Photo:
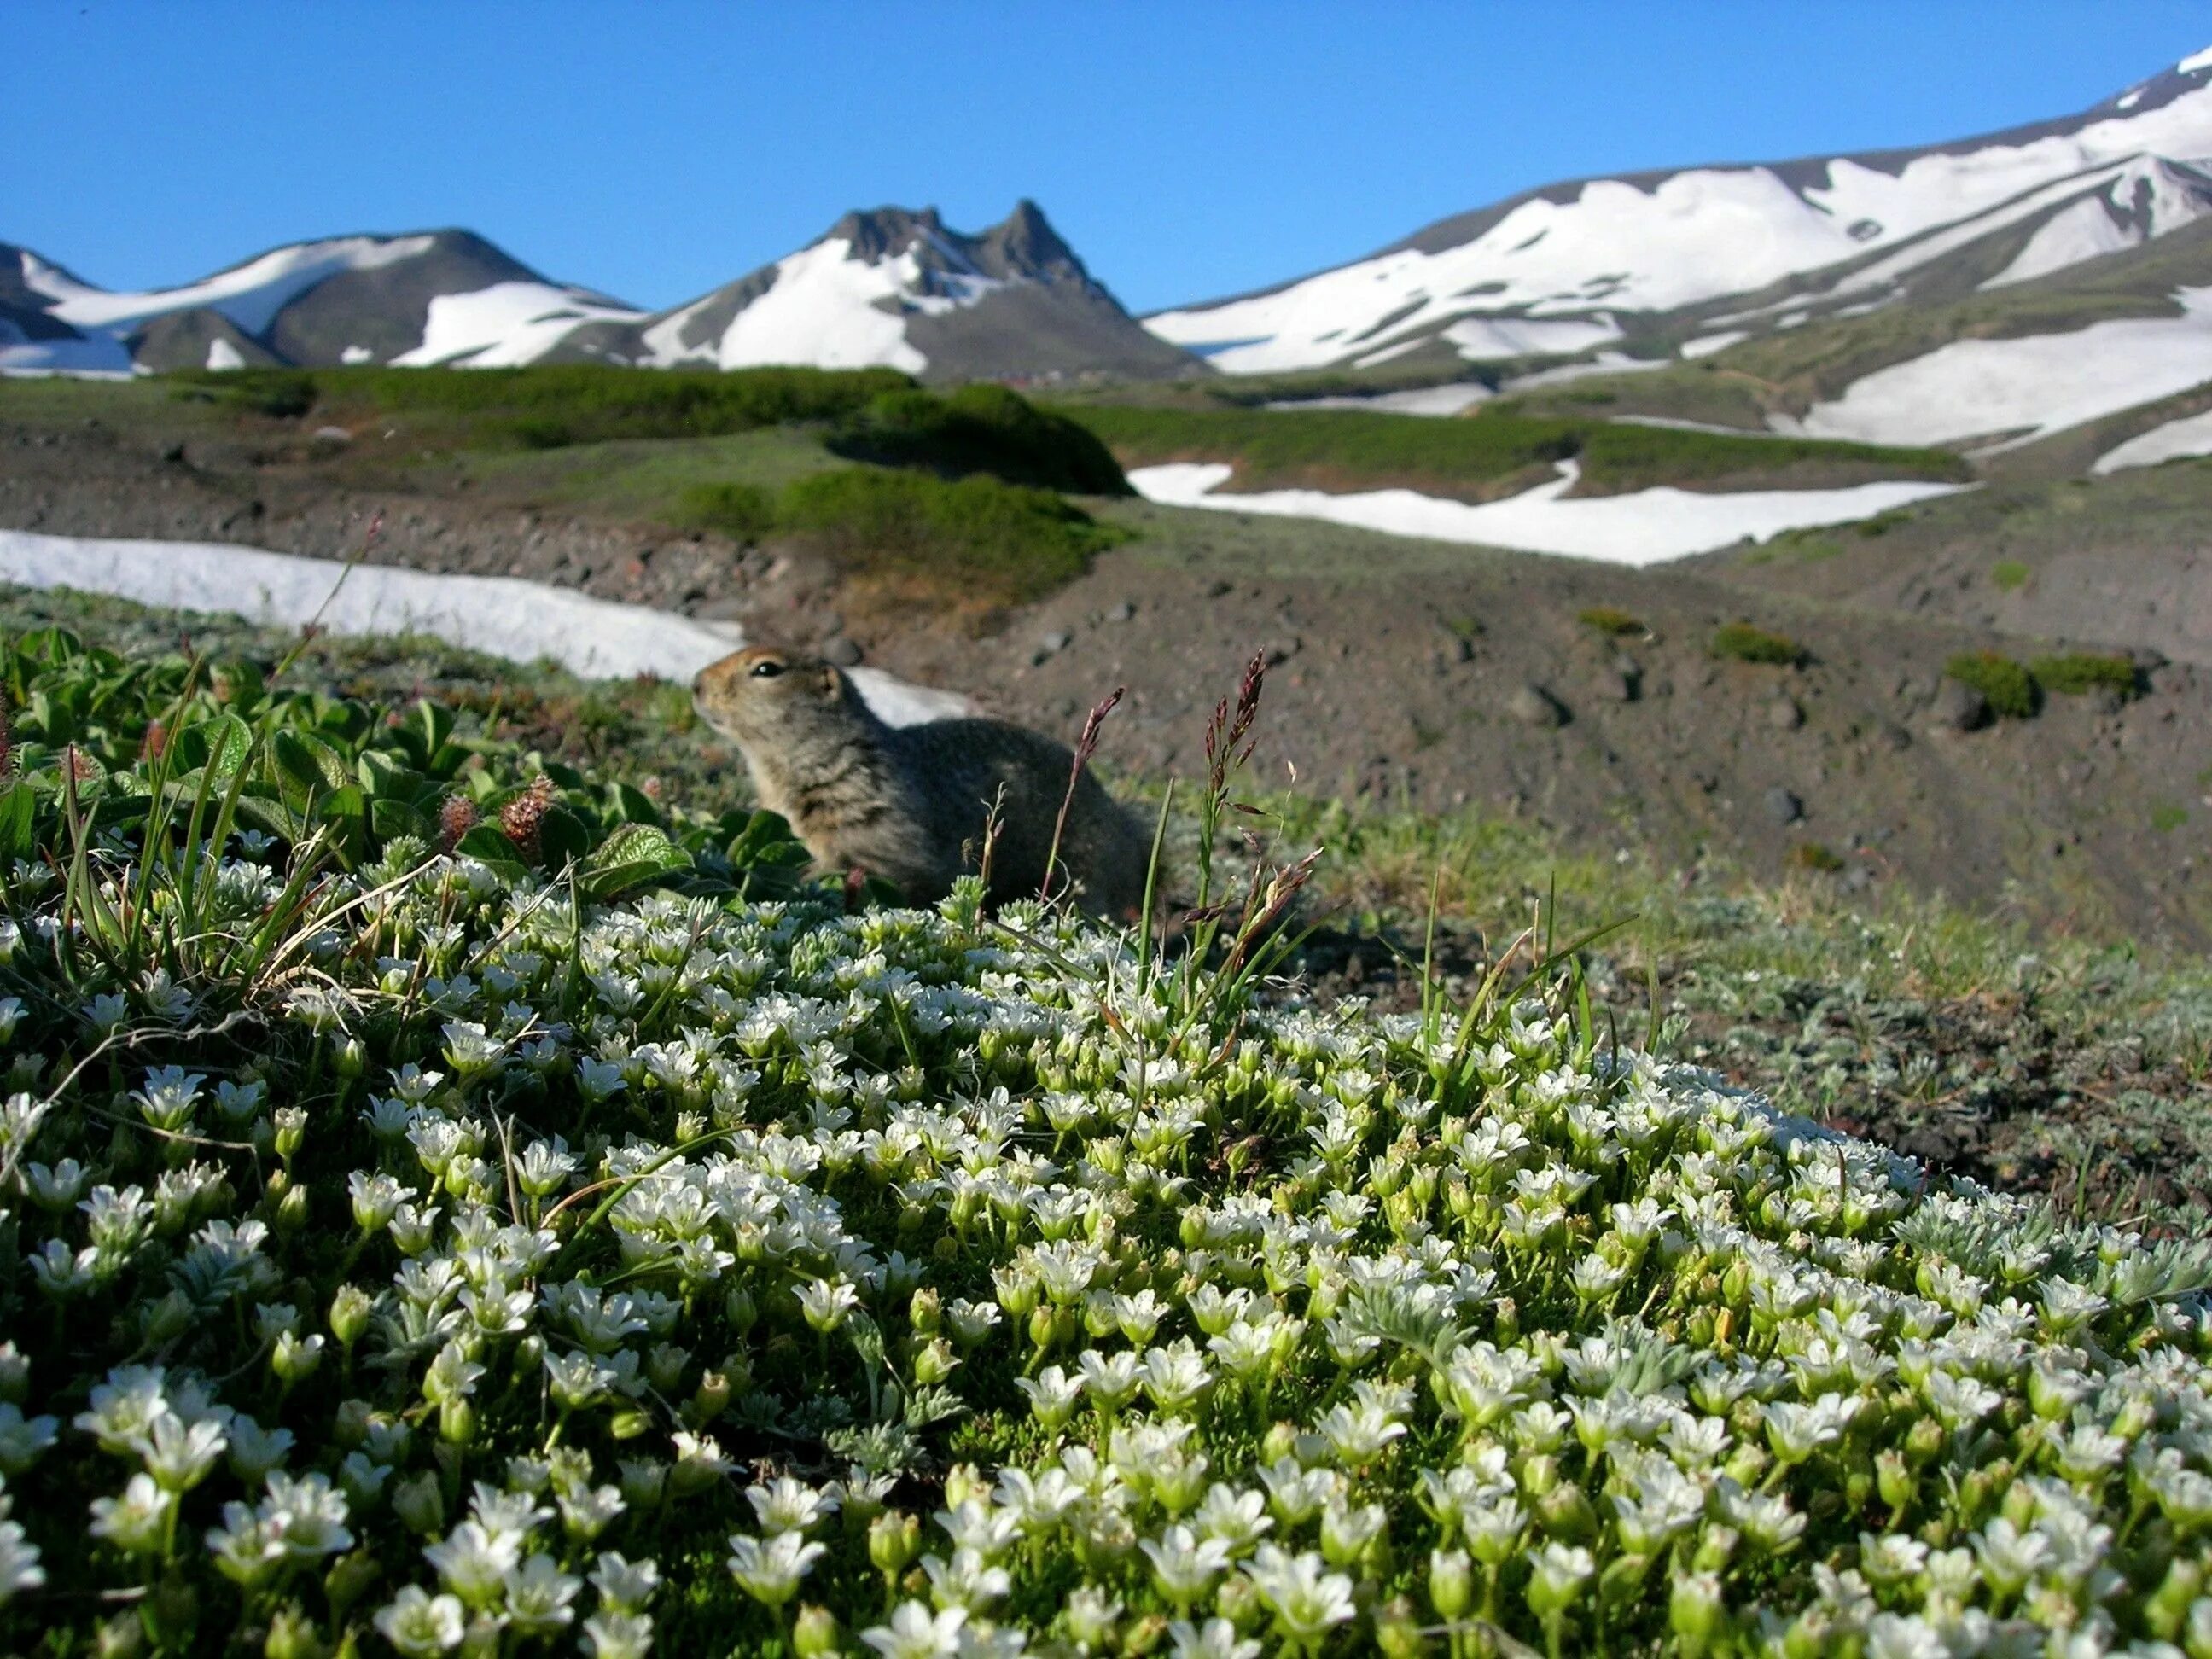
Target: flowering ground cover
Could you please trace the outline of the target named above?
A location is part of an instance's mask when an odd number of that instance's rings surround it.
[[[1293,941],[1275,926],[1305,866],[1262,865],[1249,885],[1211,867],[1237,748],[1198,792],[1198,920],[1179,951],[1036,903],[867,908],[802,880],[773,821],[690,810],[413,708],[287,690],[290,669],[108,656],[53,632],[16,638],[1,663],[13,725],[0,812],[0,1650],[31,1653],[957,1652],[1954,1653],[2212,1652],[2206,1535],[2212,1524],[2212,1244],[2083,1221],[1955,1181],[1635,1048],[1595,994],[1585,954],[1531,934],[1452,996],[1434,975],[1396,1012],[1268,981]]]

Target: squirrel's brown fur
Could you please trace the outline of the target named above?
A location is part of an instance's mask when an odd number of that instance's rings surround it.
[[[995,901],[1039,894],[1062,800],[1069,806],[1058,856],[1085,907],[1110,915],[1133,915],[1142,906],[1149,838],[1085,769],[1067,800],[1073,751],[1036,732],[992,720],[956,719],[892,728],[866,707],[846,675],[824,660],[755,647],[710,664],[694,680],[695,705],[708,724],[735,743],[744,757],[763,805],[782,815],[821,864],[884,878],[917,903],[941,898],[958,875],[980,869],[987,822],[995,802],[1000,833],[991,857],[991,897]]]

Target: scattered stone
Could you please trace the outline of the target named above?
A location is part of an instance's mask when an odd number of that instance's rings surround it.
[[[855,666],[862,661],[863,653],[859,644],[846,635],[837,634],[825,641],[821,649],[823,659],[832,665],[842,667]]]
[[[181,441],[169,446],[163,450],[161,459],[166,463],[175,465],[183,465],[186,459],[185,446]]]
[[[1055,630],[1042,635],[1039,640],[1039,650],[1045,657],[1054,655],[1066,649],[1071,642],[1072,635],[1064,630]]]
[[[1279,640],[1267,647],[1266,659],[1269,665],[1279,665],[1297,653],[1302,648],[1302,639],[1294,635],[1284,640]]]
[[[1886,722],[1880,727],[1879,738],[1884,746],[1892,750],[1900,752],[1911,746],[1912,740],[1909,729],[1893,722]]]
[[[1616,666],[1608,665],[1598,671],[1594,681],[1593,690],[1601,700],[1626,703],[1635,701],[1638,694],[1638,683],[1634,677],[1623,672]]]
[[[1125,599],[1109,609],[1105,615],[1109,622],[1121,623],[1133,620],[1136,614],[1136,607],[1133,602]]]
[[[1232,591],[1232,585],[1226,580],[1216,579],[1209,583],[1206,590],[1206,597],[1210,598],[1218,598],[1225,596]]]
[[[1987,699],[1980,691],[1957,680],[1946,678],[1938,691],[1931,708],[1931,718],[1936,728],[1963,732],[1979,729],[1988,725],[1992,716]]]
[[[1768,817],[1778,825],[1785,826],[1799,822],[1804,816],[1803,804],[1798,796],[1786,788],[1777,786],[1767,789],[1762,799],[1762,803]]]
[[[312,435],[315,441],[337,445],[349,444],[352,439],[352,434],[345,428],[332,425],[326,425],[316,428]]]
[[[1533,683],[1526,683],[1514,691],[1507,702],[1507,712],[1516,720],[1534,726],[1555,728],[1565,724],[1569,717],[1565,707],[1547,689]]]
[[[1784,695],[1774,699],[1768,706],[1766,717],[1769,725],[1778,731],[1793,731],[1802,726],[1805,720],[1804,710],[1793,696]]]
[[[1453,660],[1464,664],[1473,660],[1475,653],[1472,639],[1462,634],[1454,640],[1451,648]]]

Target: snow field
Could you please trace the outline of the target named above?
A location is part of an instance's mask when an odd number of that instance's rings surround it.
[[[607,678],[653,675],[679,683],[745,643],[741,629],[514,578],[446,574],[381,565],[346,566],[336,561],[230,545],[153,540],[80,538],[0,530],[0,580],[35,588],[66,588],[115,596],[159,607],[228,612],[269,625],[299,626],[313,620],[331,632],[350,635],[427,635],[465,648],[521,663],[549,658],[581,677]],[[910,685],[878,670],[848,670],[867,703],[888,723],[901,726],[971,712],[968,702],[956,694]]]
[[[2098,458],[2090,470],[2100,476],[2125,469],[2154,465],[2172,459],[2212,454],[2212,410],[2166,422],[2124,442]]]
[[[1558,477],[1516,496],[1477,505],[1399,489],[1340,494],[1300,489],[1215,494],[1234,472],[1226,463],[1178,463],[1133,470],[1128,479],[1145,498],[1167,505],[1319,520],[1406,536],[1581,557],[1632,567],[1657,563],[1794,529],[1853,521],[1966,487],[1923,483],[1883,483],[1826,490],[1778,490],[1707,494],[1662,487],[1610,497],[1564,499],[1580,477],[1577,463],[1561,462]]]

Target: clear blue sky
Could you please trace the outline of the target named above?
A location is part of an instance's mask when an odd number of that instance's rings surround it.
[[[547,273],[656,307],[690,297],[810,241],[848,206],[937,204],[957,228],[980,228],[1030,194],[1127,304],[1141,310],[1239,291],[1358,256],[1437,218],[1559,177],[1717,160],[1751,160],[1937,140],[2078,109],[2212,42],[2212,0],[1556,0],[1517,3],[573,3],[571,0],[9,0],[0,20],[0,239],[27,245],[110,288],[178,283],[281,242],[342,231],[468,225]]]

